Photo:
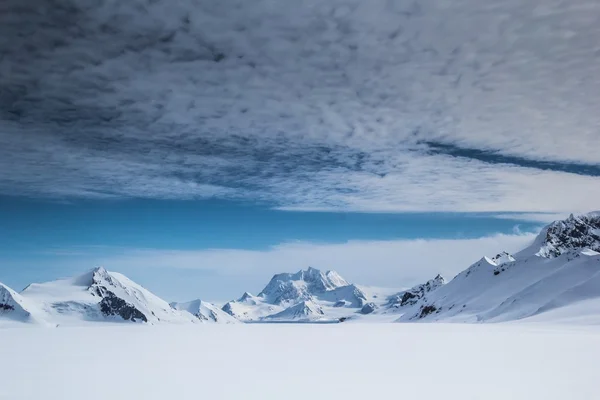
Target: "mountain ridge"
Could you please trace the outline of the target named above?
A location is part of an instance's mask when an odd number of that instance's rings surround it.
[[[334,270],[321,271],[312,267],[292,273],[275,274],[257,296],[247,292],[236,300],[229,301],[221,307],[198,299],[187,302],[167,302],[122,274],[98,267],[78,276],[42,283],[32,283],[19,293],[0,282],[0,320],[60,325],[88,322],[121,322],[146,324],[173,323],[291,322],[395,321],[402,322],[500,322],[536,317],[561,309],[560,315],[568,315],[568,307],[577,307],[579,316],[600,314],[600,212],[572,216],[546,225],[531,244],[514,255],[502,251],[492,257],[484,256],[447,282],[440,274],[426,282],[401,291],[367,287],[350,283]]]

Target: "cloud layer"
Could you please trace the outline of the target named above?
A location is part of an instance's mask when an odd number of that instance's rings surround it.
[[[558,211],[597,208],[592,199],[599,197],[600,134],[600,77],[596,68],[600,63],[600,5],[594,0],[482,3],[474,0],[440,1],[340,0],[329,1],[141,0],[68,1],[6,0],[0,9],[0,193],[34,196],[192,198],[219,197],[265,201],[289,209],[345,209],[375,211],[424,210],[482,211]]]

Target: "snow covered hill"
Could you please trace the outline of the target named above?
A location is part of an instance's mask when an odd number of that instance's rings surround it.
[[[568,317],[570,307],[577,308],[579,318],[585,318],[585,312],[591,318],[596,318],[600,313],[600,231],[600,214],[592,213],[576,217],[572,215],[564,221],[557,221],[544,228],[533,244],[514,256],[504,253],[492,258],[484,257],[456,276],[452,281],[425,295],[416,302],[403,310],[400,321],[496,322],[524,319],[560,309],[562,317]],[[582,302],[586,302],[586,308],[581,307]]]

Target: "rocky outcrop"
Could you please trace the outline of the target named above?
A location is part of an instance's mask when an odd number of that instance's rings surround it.
[[[113,292],[109,291],[105,288],[102,288],[103,298],[99,303],[100,311],[106,316],[120,316],[123,320],[135,322],[141,321],[148,322],[147,317],[140,311],[132,305],[128,303],[124,300],[116,296]]]
[[[555,258],[566,252],[586,248],[600,253],[600,213],[591,213],[577,216],[572,215],[565,220],[553,222],[544,229],[541,235],[542,238],[541,245],[536,255],[548,258]]]
[[[418,285],[406,291],[398,293],[390,297],[388,304],[389,307],[397,308],[401,307],[414,305],[427,294],[437,289],[445,284],[445,279],[439,273],[436,277],[423,284]]]
[[[377,308],[376,304],[372,302],[368,302],[370,303],[367,303],[361,308],[360,313],[365,314],[370,314],[374,312]]]

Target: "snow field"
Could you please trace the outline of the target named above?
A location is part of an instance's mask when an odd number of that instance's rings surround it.
[[[0,399],[20,400],[173,399],[377,399],[410,398],[443,400],[547,400],[560,399],[595,400],[599,398],[600,354],[600,326],[559,326],[531,323],[474,325],[462,324],[296,324],[172,325],[152,326],[105,324],[96,327],[18,328],[0,330]]]

